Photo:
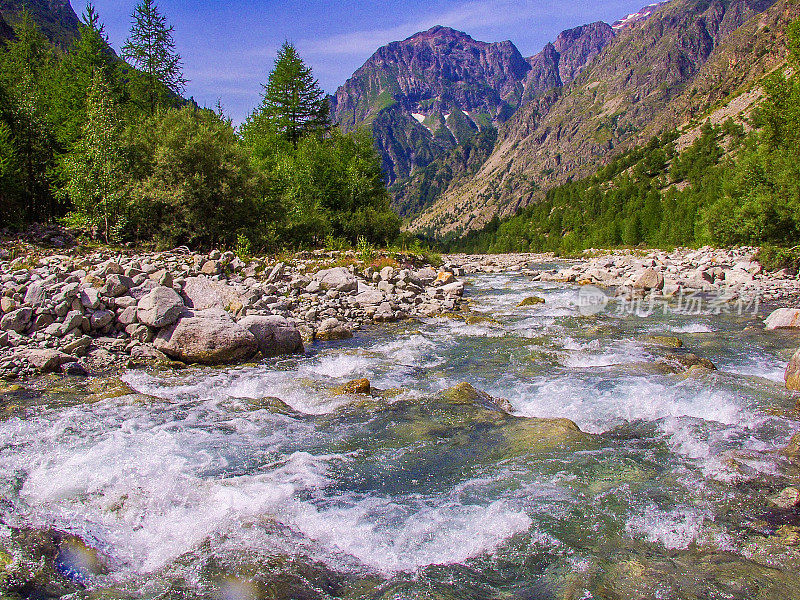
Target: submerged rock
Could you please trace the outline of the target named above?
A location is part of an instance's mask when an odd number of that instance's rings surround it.
[[[668,348],[673,348],[675,349],[683,347],[683,342],[679,338],[671,336],[666,336],[654,335],[645,337],[643,341],[648,344]]]
[[[367,379],[359,379],[347,383],[334,389],[334,393],[338,395],[352,394],[357,395],[369,395],[371,391],[371,382]]]
[[[478,390],[468,383],[464,382],[442,392],[442,396],[451,404],[456,405],[475,405],[505,413],[510,413],[513,409],[509,401],[505,399],[496,399],[485,392]]]
[[[772,504],[781,509],[788,510],[792,509],[800,505],[800,489],[793,487],[787,487],[774,497],[770,499]]]
[[[785,375],[784,376],[787,389],[795,391],[800,391],[800,348],[792,357],[785,371]]]
[[[543,298],[532,296],[525,299],[516,306],[521,307],[528,307],[540,305],[546,302]]]

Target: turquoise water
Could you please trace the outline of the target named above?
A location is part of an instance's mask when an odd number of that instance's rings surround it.
[[[791,350],[800,344],[797,334],[764,332],[757,326],[764,315],[655,314],[648,317],[617,313],[614,300],[600,315],[582,316],[577,286],[534,283],[519,275],[476,276],[468,290],[472,317],[434,319],[363,332],[353,341],[312,346],[307,355],[236,368],[127,373],[122,379],[137,393],[88,402],[83,394],[57,387],[30,400],[23,413],[0,422],[0,495],[5,523],[70,531],[101,552],[110,572],[89,578],[87,597],[294,598],[515,598],[538,599],[638,598],[800,598],[798,547],[787,543],[800,519],[795,512],[774,509],[767,498],[797,481],[797,467],[778,452],[800,428],[794,397],[782,388],[783,370]],[[685,344],[677,353],[693,352],[714,362],[720,371],[684,375],[665,372],[655,361],[670,352],[647,341],[650,335],[675,336]],[[512,405],[513,417],[494,409],[496,403],[459,403],[442,392],[464,381]],[[363,376],[377,390],[371,398],[336,395],[334,387]],[[541,307],[517,308],[521,300],[534,294],[547,300]],[[569,418],[581,431],[551,420]]]

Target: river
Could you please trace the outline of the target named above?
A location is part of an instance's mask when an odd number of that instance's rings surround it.
[[[768,499],[798,481],[798,466],[779,452],[800,428],[794,397],[783,388],[783,369],[800,336],[788,332],[765,332],[759,325],[767,311],[717,314],[710,306],[687,315],[661,310],[649,315],[628,313],[614,300],[598,314],[584,314],[576,285],[533,283],[517,273],[475,276],[467,292],[473,311],[469,318],[436,318],[361,332],[354,340],[310,346],[306,355],[231,368],[125,373],[122,385],[57,381],[21,399],[24,410],[0,422],[0,506],[5,524],[74,533],[101,553],[107,571],[84,576],[86,598],[387,598],[578,600],[609,598],[800,598],[797,541],[800,512],[775,508]],[[694,353],[713,362],[720,370],[671,373],[657,360],[669,353]],[[356,378],[368,378],[375,390],[371,398],[334,394],[331,389]],[[472,401],[444,391],[465,382],[497,399]],[[669,351],[647,336],[677,336],[685,347]],[[517,304],[529,295],[544,298],[543,305],[521,308]],[[513,417],[497,408],[510,401]]]

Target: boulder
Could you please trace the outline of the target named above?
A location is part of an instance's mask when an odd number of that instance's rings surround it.
[[[180,318],[177,322],[161,330],[155,339],[155,347],[169,357],[187,363],[196,363],[209,365],[230,364],[251,358],[259,349],[258,341],[252,333],[219,311],[196,312],[193,316]]]
[[[76,362],[76,357],[53,349],[28,349],[18,352],[20,356],[35,367],[39,371],[43,373],[51,373],[56,372],[64,365],[72,362]]]
[[[340,322],[335,318],[329,318],[322,322],[315,334],[316,339],[323,341],[328,341],[346,339],[353,337],[352,331],[348,326]]]
[[[185,307],[182,299],[172,288],[166,287],[158,287],[146,295],[138,302],[137,309],[137,317],[139,322],[145,325],[156,328],[162,328],[173,324],[180,316]]]
[[[539,297],[534,296],[526,298],[516,306],[521,307],[530,307],[545,304],[545,300]]]
[[[397,321],[397,318],[390,303],[388,302],[382,302],[377,308],[373,316],[373,320],[376,322],[392,322]]]
[[[81,303],[85,308],[95,310],[100,307],[100,292],[96,288],[90,287],[80,292],[80,296],[79,296]]]
[[[93,330],[99,330],[105,328],[113,322],[115,315],[111,311],[105,310],[94,312],[90,317],[90,325]]]
[[[772,330],[784,328],[796,328],[800,327],[800,309],[786,308],[781,308],[770,314],[765,321],[765,326],[767,330]]]
[[[40,308],[45,305],[51,296],[50,289],[53,285],[53,282],[45,280],[32,283],[28,286],[24,301],[25,304],[33,308]]]
[[[226,284],[214,281],[206,277],[201,276],[187,279],[183,291],[187,306],[198,311],[213,309],[220,309],[235,313],[239,312],[244,305],[244,301],[234,289]]]
[[[297,328],[286,319],[279,316],[249,316],[239,320],[239,325],[249,331],[257,340],[259,349],[264,357],[272,357],[286,354],[301,353],[305,351],[301,335]]]
[[[448,296],[462,296],[464,291],[465,285],[462,281],[453,281],[452,283],[446,284],[440,288],[443,293]]]
[[[455,280],[455,276],[451,272],[445,271],[441,271],[437,276],[435,280],[434,285],[439,286],[447,285],[453,283]]]
[[[332,289],[343,292],[353,292],[358,290],[358,282],[355,276],[343,267],[336,267],[318,272],[315,277],[320,283],[323,289],[330,290]]]
[[[785,380],[787,389],[794,391],[800,391],[800,350],[798,350],[791,359],[785,371]]]
[[[369,306],[378,305],[385,301],[385,296],[382,291],[371,289],[372,290],[365,291],[359,294],[355,297],[356,302],[361,306]]]
[[[0,329],[4,331],[13,331],[17,333],[21,333],[27,328],[33,317],[33,310],[28,307],[24,307],[5,314],[0,322]]]
[[[647,268],[636,277],[633,284],[634,289],[647,290],[661,290],[664,286],[664,279],[661,273],[652,268]]]
[[[123,275],[115,274],[107,275],[106,282],[106,289],[107,295],[115,298],[126,294],[135,286],[132,279]]]

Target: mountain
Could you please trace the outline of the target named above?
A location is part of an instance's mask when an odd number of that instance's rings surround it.
[[[598,23],[564,32],[537,56],[525,59],[511,42],[488,43],[475,40],[465,33],[439,26],[379,49],[331,98],[333,119],[347,132],[363,126],[370,126],[381,155],[388,183],[392,185],[396,208],[404,215],[413,214],[428,205],[415,199],[411,204],[404,200],[411,193],[405,187],[417,185],[410,178],[450,154],[476,156],[468,147],[477,145],[484,148],[486,139],[494,139],[494,130],[510,119],[526,100],[544,90],[570,82],[615,35],[609,25]],[[482,133],[481,140],[473,142]]]
[[[508,215],[542,197],[542,191],[571,179],[585,176],[617,154],[647,140],[650,136],[702,116],[716,105],[749,89],[758,79],[785,59],[786,48],[778,36],[797,9],[793,3],[771,0],[676,0],[653,7],[647,18],[629,17],[616,28],[614,37],[570,83],[532,96],[499,131],[495,147],[482,165],[473,174],[451,183],[428,209],[411,223],[412,229],[438,236],[480,228],[496,215]]]
[[[407,176],[417,167],[424,166],[443,153],[472,137],[479,131],[505,121],[518,107],[523,91],[522,82],[531,68],[511,42],[490,44],[473,40],[470,36],[452,29],[438,26],[400,42],[394,42],[378,50],[336,93],[331,102],[333,118],[346,132],[370,124],[381,152],[389,184]]]
[[[69,0],[0,0],[0,16],[8,24],[14,27],[19,21],[24,6],[30,12],[32,17],[47,38],[55,45],[63,49],[68,48],[71,43],[79,34],[80,21],[70,4]]]

